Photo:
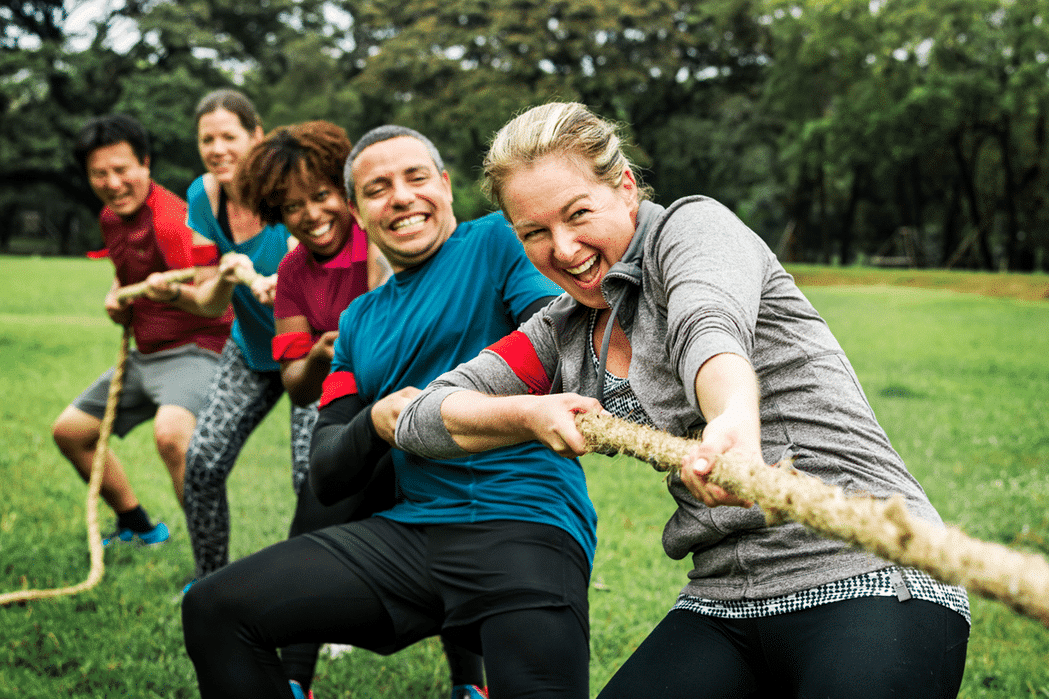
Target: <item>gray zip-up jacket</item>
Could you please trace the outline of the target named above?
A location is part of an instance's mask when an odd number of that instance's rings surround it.
[[[720,203],[698,195],[679,200],[666,209],[650,202],[640,204],[635,235],[623,259],[612,266],[602,282],[602,291],[632,344],[629,383],[653,424],[675,435],[695,435],[705,424],[695,396],[695,377],[703,363],[719,353],[734,353],[749,359],[759,379],[762,450],[766,461],[773,464],[788,447],[796,458],[795,467],[851,492],[885,496],[901,492],[911,513],[933,522],[941,521],[918,482],[911,476],[878,423],[851,366],[831,331],[763,241]],[[694,568],[683,592],[698,597],[724,600],[757,599],[787,594],[891,565],[882,559],[815,534],[794,522],[768,528],[759,507],[705,507],[674,477],[667,485],[678,506],[664,528],[663,547],[672,559],[692,554]],[[499,396],[541,391],[558,375],[564,391],[597,397],[599,374],[590,355],[589,310],[565,293],[520,327],[546,375],[536,382],[534,367],[515,366],[522,353],[490,350],[438,378],[400,414],[396,434],[398,447],[427,456],[447,458],[466,454],[453,442],[440,416],[440,403],[453,391],[468,389]]]

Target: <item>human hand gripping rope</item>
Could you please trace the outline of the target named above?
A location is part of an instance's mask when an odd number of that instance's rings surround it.
[[[117,290],[115,294],[118,301],[130,301],[145,296],[148,288],[148,284],[145,281],[127,285]],[[168,283],[185,282],[193,279],[195,272],[194,268],[171,270],[161,274]]]
[[[130,284],[120,288],[115,295],[118,300],[125,301],[130,301],[145,296],[148,288],[148,284],[144,281],[138,283]],[[190,268],[171,270],[161,273],[167,283],[186,282],[192,280],[195,275],[195,268]],[[239,283],[250,287],[261,275],[251,270],[247,270],[241,267],[235,267],[234,273]]]
[[[999,602],[1049,627],[1049,565],[1044,558],[973,538],[953,527],[941,526],[911,516],[900,494],[887,499],[845,494],[842,489],[793,468],[789,459],[772,466],[735,457],[731,452],[716,459],[707,479],[730,493],[760,505],[770,526],[792,519],[825,536],[852,544],[898,564],[923,570],[944,583],[964,586],[971,592]],[[671,475],[677,472],[683,459],[695,442],[604,414],[579,413],[575,420],[591,451],[624,453],[642,460]]]

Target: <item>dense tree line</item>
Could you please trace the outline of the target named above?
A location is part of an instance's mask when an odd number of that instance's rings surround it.
[[[1049,0],[633,0],[260,0],[127,0],[76,32],[68,20],[78,5],[52,0],[6,0],[0,7],[0,227],[4,240],[36,211],[71,253],[93,245],[95,203],[68,151],[79,124],[92,115],[118,110],[141,118],[155,138],[154,176],[179,192],[201,171],[190,118],[196,100],[214,86],[237,85],[257,102],[269,127],[311,118],[331,119],[354,135],[383,122],[415,126],[435,139],[453,170],[460,216],[472,216],[488,208],[474,186],[489,136],[515,112],[550,99],[579,100],[627,126],[643,176],[664,203],[686,194],[703,193],[728,203],[786,259],[811,261],[904,260],[923,265],[1025,270],[1049,267],[1047,119],[1049,106]]]

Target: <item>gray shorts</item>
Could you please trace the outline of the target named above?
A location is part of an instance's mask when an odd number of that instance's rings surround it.
[[[204,407],[218,362],[219,354],[190,344],[145,355],[134,349],[129,350],[123,384],[113,429],[114,434],[122,438],[136,426],[154,417],[158,408],[163,405],[176,405],[188,409],[195,417]],[[104,414],[114,368],[110,368],[73,401],[72,405],[80,410],[101,420]]]

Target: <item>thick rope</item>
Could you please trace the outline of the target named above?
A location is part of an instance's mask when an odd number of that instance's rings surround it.
[[[121,287],[116,293],[117,300],[133,300],[141,297],[146,294],[147,286],[146,282],[139,282]],[[195,268],[180,269],[171,270],[161,273],[168,283],[189,281],[193,279],[195,274]]]
[[[106,407],[100,427],[91,469],[85,506],[88,544],[90,555],[90,568],[87,578],[79,584],[62,588],[21,590],[0,595],[0,606],[15,602],[77,594],[93,588],[103,577],[104,565],[98,513],[98,502],[109,440],[116,415],[120,393],[122,389],[132,327],[128,325],[124,329],[120,350],[110,384]]]
[[[819,479],[793,468],[789,459],[771,467],[727,454],[716,459],[707,479],[730,493],[760,505],[770,526],[792,519],[827,537],[847,542],[901,565],[921,569],[942,582],[962,586],[983,597],[1000,601],[1015,611],[1049,625],[1049,565],[1043,557],[972,538],[953,527],[941,526],[911,516],[899,494],[887,499],[845,494],[840,487],[828,485]],[[648,462],[671,475],[678,472],[684,456],[696,442],[595,412],[577,415],[577,424],[592,451],[623,453]]]
[[[117,300],[133,300],[145,296],[147,288],[146,281],[122,286],[116,293]],[[168,283],[181,282],[186,282],[195,278],[195,268],[180,269],[172,270],[161,273]],[[239,283],[250,287],[255,280],[261,276],[253,270],[247,270],[237,267],[234,271]]]

